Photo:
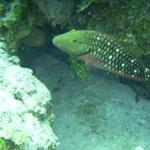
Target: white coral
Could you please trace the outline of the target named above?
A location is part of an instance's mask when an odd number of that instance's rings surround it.
[[[40,82],[37,78],[36,79],[30,69],[26,69],[14,64],[14,63],[10,62],[10,58],[5,51],[0,49],[0,63],[0,137],[3,137],[4,139],[8,139],[15,143],[16,145],[20,146],[22,150],[35,150],[39,149],[48,150],[49,147],[54,148],[58,144],[58,140],[53,131],[50,125],[50,122],[44,118],[41,122],[35,115],[39,116],[42,114],[46,115],[47,112],[45,106],[50,104],[51,99],[51,95],[49,91],[44,84]]]

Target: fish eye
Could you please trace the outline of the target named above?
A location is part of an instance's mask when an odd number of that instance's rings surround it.
[[[73,39],[72,42],[75,43],[77,42],[77,39]]]

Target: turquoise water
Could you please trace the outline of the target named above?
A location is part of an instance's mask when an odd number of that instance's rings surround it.
[[[150,2],[146,0],[128,0],[124,1],[118,0],[27,0],[0,0],[0,150],[150,150],[150,63]]]

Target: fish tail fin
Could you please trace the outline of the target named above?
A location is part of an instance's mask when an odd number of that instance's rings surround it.
[[[149,68],[145,68],[144,72],[145,76],[145,79],[148,81],[150,81],[150,69]]]

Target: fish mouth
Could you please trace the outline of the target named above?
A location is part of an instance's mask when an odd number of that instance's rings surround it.
[[[58,41],[58,36],[55,36],[52,40],[52,42],[55,46],[59,48],[60,46],[60,45]]]
[[[62,51],[67,52],[67,43],[66,45],[67,42],[65,38],[64,39],[62,35],[57,35],[59,36],[55,36],[52,40],[52,43],[58,48]]]
[[[76,55],[79,56],[85,55],[90,53],[90,50],[84,53],[78,54]]]

